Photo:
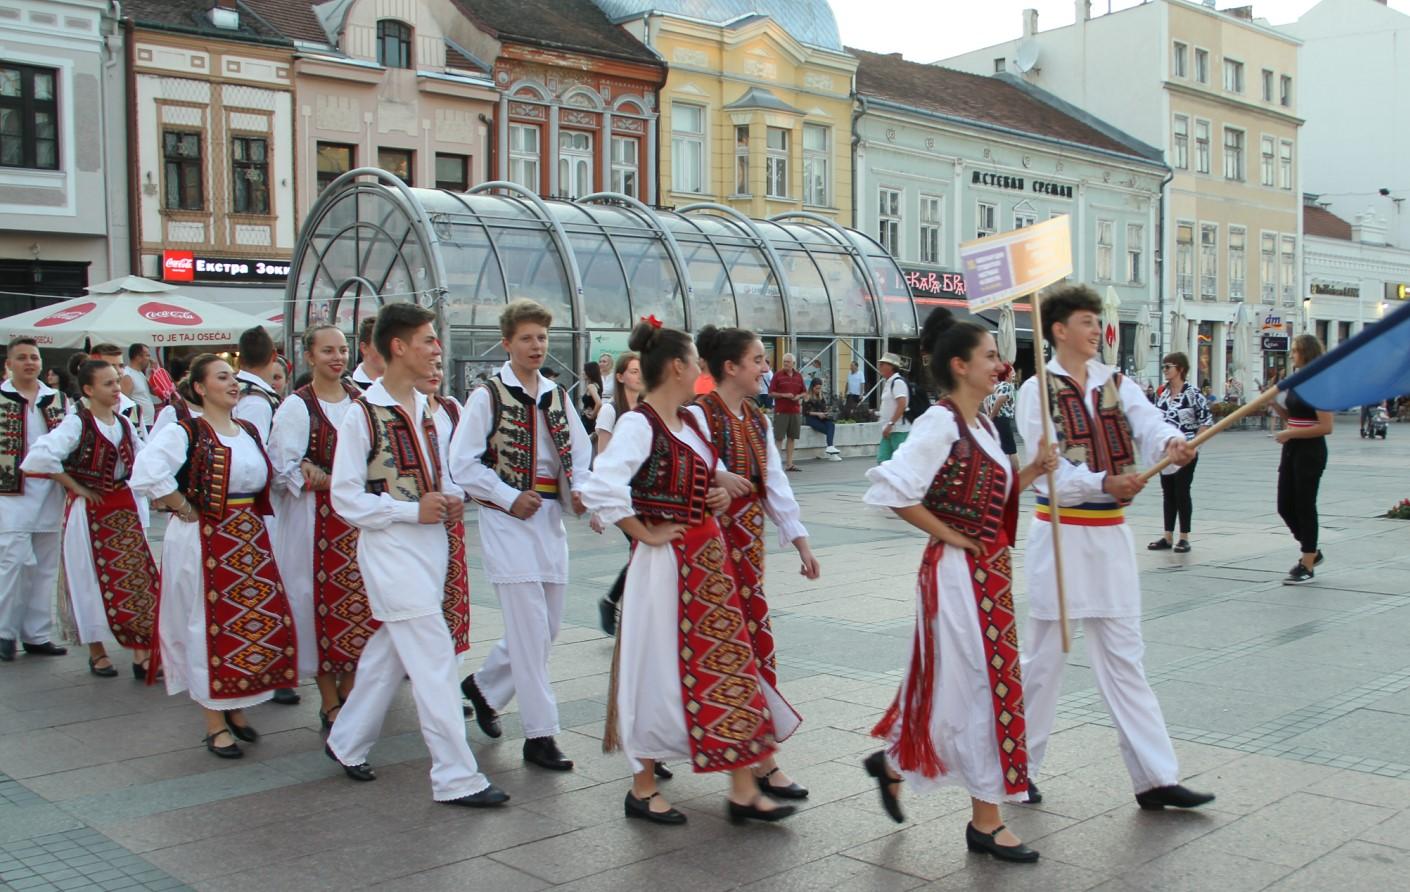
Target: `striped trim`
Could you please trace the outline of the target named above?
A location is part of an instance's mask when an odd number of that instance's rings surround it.
[[[1315,427],[1319,422],[1315,419],[1290,418],[1287,419],[1287,426],[1295,428],[1308,428]]]
[[[1124,507],[1107,503],[1083,503],[1075,506],[1060,506],[1060,522],[1064,525],[1093,526],[1112,526],[1124,524]],[[1045,522],[1051,522],[1051,515],[1048,498],[1039,496],[1035,519]]]
[[[544,498],[555,499],[559,498],[560,489],[557,479],[539,477],[534,479],[533,491],[537,493]]]
[[[250,494],[243,493],[239,494],[232,494],[226,497],[226,507],[241,506],[248,506],[253,505],[257,497],[257,494]]]

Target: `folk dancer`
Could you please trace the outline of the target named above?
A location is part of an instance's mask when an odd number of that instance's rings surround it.
[[[775,442],[768,417],[749,398],[756,393],[764,371],[765,350],[761,340],[751,331],[737,328],[719,329],[708,325],[697,334],[696,345],[716,384],[711,392],[696,399],[690,410],[708,434],[725,473],[720,476],[732,500],[718,520],[733,566],[733,574],[747,617],[747,627],[760,673],[771,687],[778,688],[775,643],[763,586],[765,575],[764,515],[778,528],[780,544],[794,546],[801,561],[800,575],[809,580],[817,579],[820,571]],[[784,774],[771,755],[752,766],[760,790],[780,799],[806,799],[810,791]]]
[[[37,340],[19,336],[9,341],[5,363],[10,378],[0,383],[0,661],[13,662],[18,641],[28,655],[57,656],[67,653],[67,649],[52,642],[53,598],[59,571],[60,529],[63,511],[63,490],[51,480],[26,477],[20,468],[32,446],[41,436],[57,428],[69,410],[68,397],[39,381],[42,365]]]
[[[1068,616],[1084,627],[1088,659],[1119,736],[1121,753],[1142,809],[1199,806],[1215,797],[1179,786],[1179,767],[1159,704],[1144,674],[1140,590],[1131,534],[1124,522],[1124,508],[1145,486],[1136,471],[1138,462],[1149,464],[1167,454],[1177,466],[1189,463],[1197,453],[1144,395],[1136,383],[1096,359],[1102,333],[1100,298],[1089,288],[1080,285],[1059,289],[1042,299],[1043,335],[1056,350],[1047,367],[1050,406],[1040,406],[1036,377],[1025,382],[1019,392],[1017,419],[1028,462],[1043,439],[1042,412],[1050,412],[1060,459],[1055,478],[1060,508]],[[1055,582],[1056,575],[1046,479],[1037,479],[1038,505],[1026,552],[1030,613],[1023,666],[1026,685],[1030,769],[1029,802],[1042,801],[1033,779],[1038,776],[1055,720],[1065,658],[1062,652]]]
[[[971,820],[965,831],[968,848],[1003,860],[1030,863],[1040,857],[1002,824],[999,803],[1024,801],[1028,785],[1023,691],[1013,598],[1010,547],[1016,533],[1018,496],[1044,468],[1038,461],[1014,474],[998,431],[980,405],[999,382],[1004,364],[991,334],[973,323],[957,322],[942,308],[946,323],[932,327],[933,341],[923,346],[933,378],[948,398],[925,412],[892,458],[867,473],[871,485],[863,499],[869,504],[888,508],[930,537],[918,576],[916,628],[910,660],[896,699],[872,732],[888,745],[865,760],[865,770],[877,780],[884,809],[897,822],[903,821],[898,783],[925,794],[946,786],[962,786],[971,796]],[[1044,460],[1055,466],[1055,452],[1049,449]]]
[[[613,383],[610,398],[602,408],[597,420],[597,437],[596,450],[599,455],[606,450],[610,444],[617,420],[637,406],[642,390],[640,360],[634,352],[626,351],[618,355],[613,375],[609,376]],[[617,613],[625,582],[626,570],[625,564],[606,596],[599,601],[600,625],[606,635],[616,635]],[[600,526],[598,519],[594,515],[593,524]],[[626,537],[630,546],[630,537]]]
[[[458,660],[463,659],[470,647],[470,596],[463,515],[446,521],[449,555],[442,609]],[[438,362],[432,375],[418,380],[414,386],[427,397],[428,410],[434,420],[439,442],[449,444],[460,421],[462,408],[454,399],[440,394],[440,388],[444,375],[442,366]]]
[[[109,365],[121,376],[125,374],[124,351],[118,345],[111,343],[100,343],[92,347],[89,353],[90,360],[104,362]],[[120,392],[118,405],[116,411],[132,424],[139,440],[145,442],[148,433],[141,423],[142,416],[139,404],[125,392]]]
[[[455,695],[457,676],[454,648],[442,614],[448,554],[446,522],[461,515],[465,497],[444,472],[446,451],[415,380],[430,376],[442,353],[431,311],[407,302],[386,303],[376,316],[375,348],[388,362],[383,376],[367,389],[340,425],[331,481],[332,508],[359,529],[357,559],[374,617],[381,623],[361,653],[354,688],[331,731],[325,751],[356,781],[376,779],[366,759],[404,676],[410,679],[422,734],[431,755],[431,786],[434,800],[456,806],[485,807],[501,805],[510,798],[481,773],[467,742],[465,723]]]
[[[85,400],[53,430],[34,443],[21,467],[29,477],[50,477],[70,492],[62,549],[68,602],[64,615],[71,618],[76,641],[89,645],[89,672],[98,677],[110,678],[119,675],[103,644],[110,639],[133,651],[133,675],[144,680],[149,667],[159,576],[144,531],[138,505],[127,485],[141,444],[131,423],[117,412],[121,378],[106,362],[89,360],[80,367],[77,382]]]
[[[625,816],[666,824],[684,824],[687,817],[661,797],[652,768],[656,760],[687,759],[696,773],[728,771],[732,779],[726,807],[731,821],[778,821],[796,812],[794,806],[778,804],[760,789],[750,767],[768,759],[802,720],[762,673],[747,628],[747,608],[731,575],[731,561],[715,513],[728,508],[729,493],[714,484],[718,461],[708,435],[688,409],[700,371],[697,351],[686,333],[662,327],[654,318],[637,324],[628,345],[640,355],[647,393],[637,408],[617,420],[610,449],[598,456],[597,469],[584,489],[584,501],[604,522],[616,524],[635,540],[626,583],[610,688],[603,749],[624,751],[635,775],[624,802]],[[661,597],[672,590],[678,598]]]
[[[471,395],[450,448],[450,474],[481,506],[478,520],[485,571],[501,605],[505,632],[479,670],[462,682],[462,693],[472,703],[479,728],[492,739],[503,733],[496,713],[517,695],[525,738],[524,761],[550,770],[567,771],[573,767],[554,741],[561,727],[549,672],[550,650],[559,630],[570,569],[562,498],[571,491],[573,512],[583,513],[579,492],[590,474],[593,446],[565,391],[541,375],[552,317],[544,307],[528,299],[509,302],[500,316],[502,345],[510,357],[500,370]]]
[[[377,353],[374,343],[375,317],[368,317],[363,319],[359,325],[357,339],[359,363],[351,375],[352,382],[360,391],[365,391],[384,373],[386,365],[385,360]]]
[[[174,514],[165,533],[157,614],[158,659],[164,667],[168,694],[186,692],[205,712],[207,750],[222,758],[239,758],[244,754],[236,740],[254,744],[260,737],[244,716],[244,709],[269,700],[275,689],[296,684],[298,655],[293,616],[272,551],[266,519],[272,512],[269,495],[273,472],[254,425],[232,417],[242,388],[231,365],[211,353],[195,358],[189,371],[191,396],[204,415],[167,426],[138,454],[130,484],[133,491]]]

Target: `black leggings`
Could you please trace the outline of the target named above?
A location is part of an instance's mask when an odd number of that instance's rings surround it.
[[[1182,537],[1190,534],[1192,522],[1192,498],[1191,493],[1193,477],[1198,460],[1199,456],[1173,474],[1162,475],[1160,479],[1163,496],[1164,520],[1164,531],[1173,533],[1178,516],[1180,530]]]
[[[1318,548],[1318,525],[1317,496],[1321,477],[1327,462],[1327,449],[1324,437],[1312,439],[1293,440],[1284,444],[1278,475],[1277,496],[1277,511],[1294,537],[1298,540],[1303,554],[1314,554]]]
[[[615,605],[620,603],[624,592],[625,580],[629,566],[629,563],[623,567],[606,596],[606,600]],[[629,545],[629,550],[632,542],[631,537],[623,532],[623,534]]]

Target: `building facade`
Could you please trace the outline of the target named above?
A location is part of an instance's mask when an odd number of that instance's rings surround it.
[[[1301,211],[1298,98],[1298,41],[1252,18],[1251,6],[1222,12],[1188,0],[1159,0],[1092,18],[1089,0],[1077,0],[1074,25],[1038,31],[1036,12],[1025,14],[1022,38],[947,60],[943,63],[977,73],[1010,72],[1107,121],[1147,143],[1162,147],[1173,174],[1161,218],[1162,281],[1158,301],[1163,321],[1162,343],[1189,345],[1193,381],[1221,386],[1231,372],[1249,387],[1286,358],[1252,342],[1250,367],[1232,370],[1234,325],[1241,305],[1250,304],[1261,314],[1270,307],[1295,317],[1301,285]],[[1170,331],[1182,319],[1187,331]]]
[[[1300,308],[1306,329],[1316,334],[1329,350],[1375,322],[1410,297],[1410,251],[1388,244],[1388,222],[1369,210],[1348,221],[1333,214],[1316,195],[1304,196],[1304,280],[1307,285]]]

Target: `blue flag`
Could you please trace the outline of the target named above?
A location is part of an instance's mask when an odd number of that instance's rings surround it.
[[[1279,383],[1280,390],[1294,390],[1300,398],[1320,411],[1337,411],[1379,403],[1387,399],[1410,394],[1410,303],[1407,303]]]

